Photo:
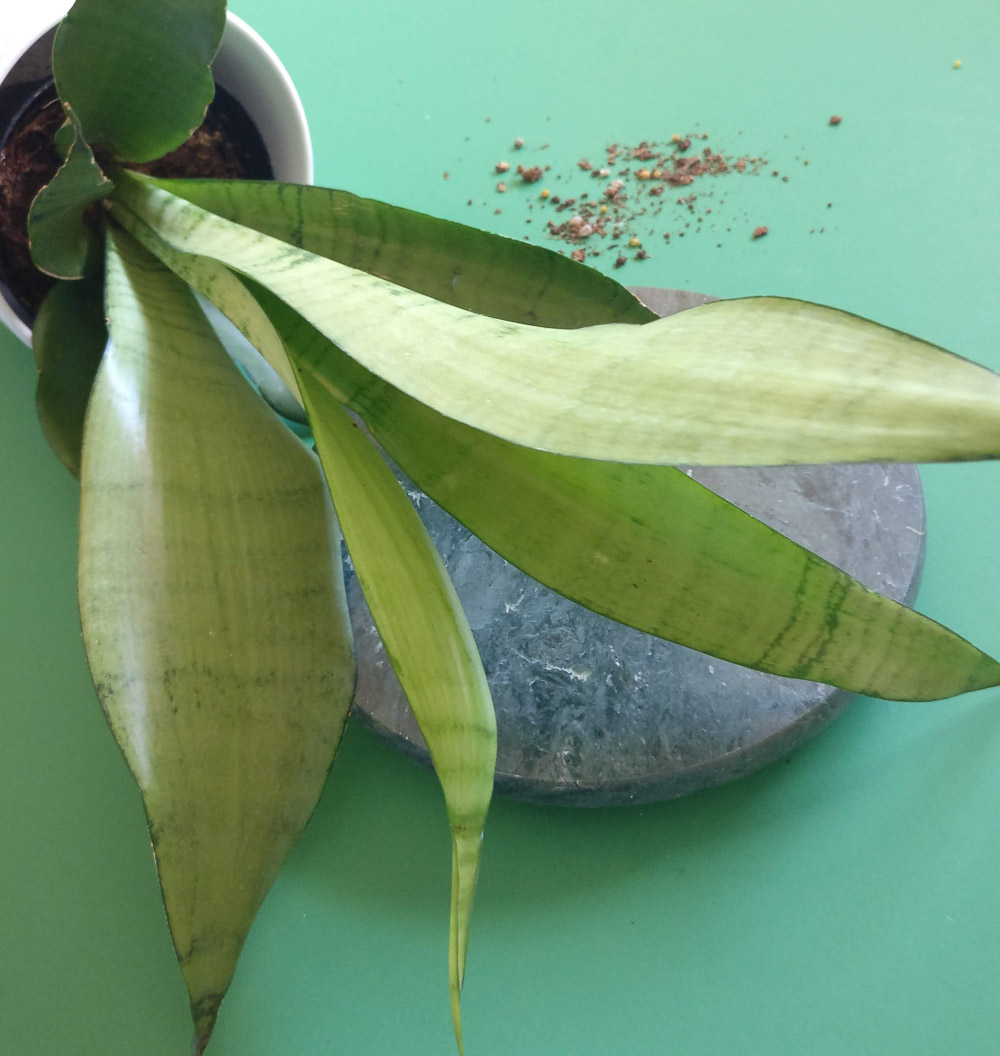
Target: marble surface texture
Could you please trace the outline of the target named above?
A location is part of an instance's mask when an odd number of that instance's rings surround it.
[[[585,610],[516,570],[400,476],[437,545],[463,603],[483,659],[498,714],[497,793],[541,802],[579,806],[602,806],[663,800],[731,780],[786,755],[847,707],[852,695],[820,684],[761,674],[642,633]],[[767,468],[701,468],[687,471],[698,481],[895,600],[911,602],[916,593],[924,548],[924,503],[918,473],[913,466],[838,466]],[[382,646],[356,579],[351,575],[348,589],[358,649],[359,677],[355,711],[371,727],[409,755],[429,764],[425,745]],[[705,296],[644,288],[634,292],[662,315],[707,301]]]

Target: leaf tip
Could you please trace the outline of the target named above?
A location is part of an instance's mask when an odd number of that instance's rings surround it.
[[[461,1016],[461,993],[462,983],[461,974],[458,969],[453,947],[450,969],[450,997],[453,1028],[457,1049],[459,1056],[464,1056],[464,1047]]]
[[[220,1006],[225,993],[211,992],[196,998],[192,996],[190,1004],[192,1018],[195,1028],[192,1043],[192,1056],[202,1056],[209,1042],[216,1025]]]

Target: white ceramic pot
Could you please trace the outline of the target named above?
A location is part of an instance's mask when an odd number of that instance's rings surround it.
[[[234,15],[228,14],[224,36],[212,68],[215,79],[239,101],[257,126],[270,157],[275,179],[286,182],[311,183],[313,179],[313,162],[310,135],[301,101],[287,72],[273,51],[254,30]],[[69,0],[35,0],[31,5],[20,4],[4,16],[4,36],[0,51],[0,89],[41,80],[51,74],[51,46],[57,24],[71,5]],[[0,296],[0,321],[26,344],[30,344],[30,331],[4,297]]]

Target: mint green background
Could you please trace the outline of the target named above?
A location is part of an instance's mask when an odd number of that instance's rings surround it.
[[[617,273],[625,282],[683,287],[728,296],[770,292],[819,300],[873,317],[1000,369],[997,247],[1000,242],[1000,15],[994,2],[652,2],[509,0],[497,4],[295,1],[245,0],[234,8],[271,42],[297,81],[313,126],[319,181],[522,237],[527,197],[510,192],[498,202],[490,170],[516,135],[547,142],[554,174],[615,139],[629,144],[701,127],[725,150],[764,153],[790,180],[733,178],[718,187],[720,235],[692,235]],[[800,1056],[986,1056],[1000,1049],[1000,831],[1000,691],[947,702],[909,705],[863,701],[792,758],[731,786],[658,806],[577,813],[498,801],[490,818],[464,1001],[468,1056]],[[73,585],[77,488],[45,446],[33,414],[33,366],[27,350],[0,333],[0,974],[0,1051],[26,1056],[186,1056],[190,1037],[184,998],[161,909],[139,800],[92,696],[80,640]],[[452,1052],[446,985],[448,835],[434,779],[352,725],[320,808],[260,913],[210,1049],[217,1056],[438,1056]],[[919,608],[1000,654],[997,465],[927,469],[928,555]],[[767,239],[749,241],[757,223],[771,227]]]

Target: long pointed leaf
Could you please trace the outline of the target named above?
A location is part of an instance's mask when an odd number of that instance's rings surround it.
[[[947,628],[862,586],[845,573],[731,505],[672,467],[633,465],[569,458],[514,445],[441,415],[370,374],[264,289],[256,291],[267,314],[223,266],[173,250],[134,217],[132,229],[168,264],[231,315],[259,347],[287,362],[286,347],[305,371],[362,416],[391,456],[426,492],[507,559],[548,586],[601,613],[642,630],[762,671],[814,680],[889,699],[936,699],[999,683],[1000,664]]]
[[[336,522],[317,463],[254,394],[216,340],[188,290],[127,237],[118,233],[108,245],[107,300],[112,340],[98,374],[87,419],[82,474],[80,601],[87,654],[103,707],[143,795],[171,932],[191,999],[198,1052],[206,1045],[253,915],[317,801],[341,734],[353,688],[353,664]]]
[[[443,416],[370,376],[283,305],[271,302],[267,312],[303,373],[336,391],[344,378],[357,374],[355,408],[393,459],[420,487],[504,557],[535,578],[589,608],[647,632],[762,671],[827,683],[880,698],[917,700],[935,699],[1000,684],[1000,664],[957,634],[909,608],[868,589],[841,570],[752,517],[672,467],[623,464],[558,456],[514,445]]]
[[[127,178],[116,195],[178,250],[215,259],[266,286],[367,369],[443,414],[513,442],[556,453],[642,463],[753,464],[836,461],[923,461],[1000,457],[1000,376],[912,337],[831,308],[773,297],[714,303],[638,327],[611,324],[574,330],[555,330],[499,321],[466,312],[227,221],[150,185]]]
[[[444,795],[452,833],[453,861],[449,955],[452,1004],[456,1037],[462,1049],[459,992],[463,981],[469,922],[479,865],[483,827],[492,792],[496,753],[496,724],[489,689],[472,634],[448,575],[421,521],[380,454],[331,394],[313,379],[305,375],[299,380],[317,445],[351,557],[381,637],[427,743]]]
[[[449,956],[452,1012],[458,1046],[462,1049],[460,998],[467,952],[469,923],[478,875],[483,827],[491,794],[496,752],[495,718],[479,655],[455,591],[424,527],[375,448],[354,427],[340,404],[325,387],[310,378],[304,388],[294,376],[279,334],[246,287],[228,269],[211,260],[181,254],[164,243],[141,221],[132,217],[129,228],[179,276],[225,311],[279,373],[305,396],[318,449],[331,487],[352,558],[389,654],[429,748],[445,797],[452,834],[452,887]]]
[[[569,258],[535,245],[338,190],[262,181],[162,180],[147,181],[226,219],[448,303],[490,316],[548,327],[574,328],[608,322],[644,323],[658,318],[619,283]]]

